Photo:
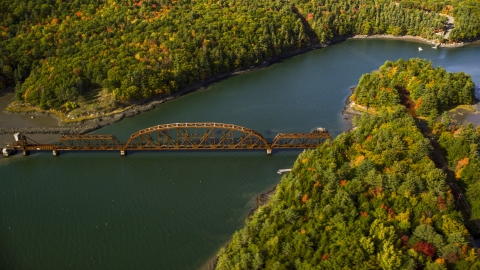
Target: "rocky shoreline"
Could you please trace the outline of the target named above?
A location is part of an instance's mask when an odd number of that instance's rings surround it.
[[[254,213],[258,210],[260,206],[264,206],[265,205],[269,202],[270,198],[275,195],[277,185],[275,185],[267,191],[257,196],[255,205],[251,210],[248,215],[249,220],[250,219],[252,218]]]
[[[356,86],[352,86],[348,88],[351,90],[351,94],[347,97],[345,101],[345,105],[342,111],[342,114],[346,117],[344,118],[348,120],[351,122],[354,116],[359,116],[364,112],[359,111],[354,108],[355,103],[349,99],[355,90]]]

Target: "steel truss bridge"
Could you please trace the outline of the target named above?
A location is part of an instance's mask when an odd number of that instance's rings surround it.
[[[93,150],[102,151],[120,151],[121,155],[126,155],[127,151],[133,151],[150,150],[154,151],[163,150],[266,150],[267,154],[271,154],[273,149],[314,148],[331,137],[328,132],[296,133],[279,133],[270,143],[259,133],[251,129],[231,124],[215,123],[174,123],[150,127],[133,133],[125,144],[121,143],[114,135],[63,135],[57,144],[40,144],[21,134],[15,134],[16,140],[11,147],[15,150],[23,151],[25,156],[30,151],[52,151],[55,156],[60,151],[89,151]]]

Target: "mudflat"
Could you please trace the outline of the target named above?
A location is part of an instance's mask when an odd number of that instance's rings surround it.
[[[12,88],[12,90],[7,91],[0,93],[0,128],[26,128],[33,127],[31,128],[50,127],[59,127],[59,123],[58,120],[50,116],[36,116],[17,114],[6,114],[4,111],[8,104],[14,101],[15,96]],[[34,140],[40,143],[50,143],[58,141],[61,135],[57,134],[37,134],[29,136]],[[10,143],[14,141],[13,134],[0,134],[0,147]]]

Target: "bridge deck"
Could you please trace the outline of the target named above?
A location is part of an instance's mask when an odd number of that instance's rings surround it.
[[[21,134],[15,134],[16,141],[12,144],[16,150],[31,151],[53,151],[55,156],[58,151],[121,151],[122,156],[129,150],[135,151],[142,150],[254,150],[266,150],[270,154],[273,149],[314,148],[331,137],[327,132],[315,133],[280,133],[269,143],[259,132],[243,127],[230,124],[212,123],[174,123],[176,124],[159,125],[141,130],[132,134],[125,144],[121,143],[114,135],[63,135],[57,144],[40,144]]]
[[[25,150],[32,151],[36,150],[39,151],[50,151],[55,149],[56,145],[52,144],[39,144],[37,145],[29,145],[25,146]],[[23,150],[22,148],[21,150]]]

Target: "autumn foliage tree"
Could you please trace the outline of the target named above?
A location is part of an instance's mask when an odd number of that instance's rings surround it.
[[[355,128],[321,145],[316,149],[302,152],[294,163],[292,171],[282,178],[269,202],[261,207],[246,222],[245,227],[235,233],[228,245],[220,250],[216,268],[221,269],[398,269],[468,269],[480,267],[478,249],[471,247],[468,240],[471,234],[467,228],[468,223],[458,210],[444,171],[436,166],[432,158],[431,140],[424,137],[411,113],[400,98],[394,99],[378,108],[375,114],[366,114],[354,119]],[[478,183],[480,167],[471,167],[478,165],[478,144],[480,132],[470,125],[459,130],[449,130],[443,132],[438,142],[447,149],[448,163],[461,171],[459,180],[476,184],[467,191],[478,210],[480,191]],[[389,64],[381,68],[379,73],[392,78],[398,72],[407,72],[404,68]],[[406,63],[418,63],[419,59],[412,59]],[[439,87],[434,80],[431,87]],[[471,216],[476,218],[477,211]],[[441,131],[432,131],[435,135]]]
[[[433,115],[437,115],[456,106],[464,104],[469,105],[475,100],[474,92],[475,86],[470,75],[461,72],[455,73],[451,73],[440,67],[434,68],[430,61],[423,60],[416,58],[406,60],[400,59],[394,62],[387,61],[376,71],[362,75],[360,80],[351,99],[360,105],[376,109],[401,103],[408,108],[410,113],[415,116],[419,115],[427,117]]]
[[[431,258],[435,255],[435,249],[433,245],[427,242],[417,242],[413,247],[414,250],[421,252],[427,256]]]
[[[0,1],[0,88],[15,87],[17,100],[26,102],[43,109],[58,108],[69,102],[75,101],[95,89],[103,88],[121,103],[127,104],[135,100],[143,100],[154,96],[173,93],[183,87],[221,74],[251,67],[313,45],[333,43],[355,34],[373,34],[414,35],[434,39],[438,38],[437,32],[443,30],[447,18],[439,13],[444,11],[460,18],[452,34],[455,40],[471,39],[479,34],[475,26],[478,21],[475,5],[467,5],[463,1],[452,3],[422,3],[425,1],[371,1],[357,0],[335,1],[324,0],[310,1],[299,0],[287,1],[266,0],[258,1],[223,0],[219,1],[198,0],[194,1],[88,1],[84,0],[66,1],[39,0],[34,3],[20,0]],[[423,100],[429,107],[432,99],[427,96]]]
[[[246,222],[245,227],[236,233],[229,244],[219,252],[217,269],[312,269],[334,269],[338,268],[359,269],[366,266],[379,266],[386,269],[406,269],[444,265],[453,261],[465,267],[480,266],[478,258],[470,262],[460,247],[465,246],[465,250],[473,250],[465,239],[469,235],[461,215],[455,208],[455,200],[446,182],[446,176],[429,157],[431,150],[429,140],[425,139],[404,106],[398,105],[380,109],[378,114],[360,117],[355,122],[356,129],[343,134],[313,150],[304,151],[298,158],[289,174],[283,177],[269,203],[263,206]]]

